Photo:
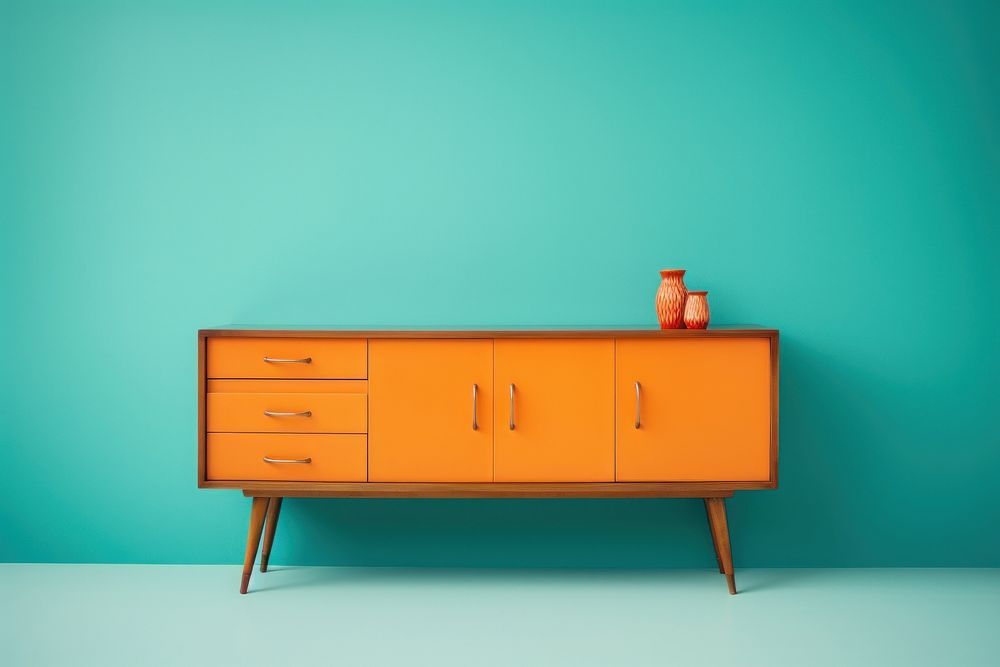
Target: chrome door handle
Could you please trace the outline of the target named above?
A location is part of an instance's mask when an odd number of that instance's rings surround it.
[[[509,430],[515,430],[516,427],[515,422],[515,385],[510,382],[509,389]]]
[[[641,425],[641,396],[640,392],[641,388],[639,381],[635,381],[634,385],[635,387],[635,402],[636,408],[634,425],[635,429],[639,429]]]
[[[264,416],[275,417],[312,417],[312,412],[308,410],[299,412],[278,412],[266,410],[264,412]]]
[[[302,459],[274,459],[264,455],[263,461],[267,463],[282,464],[310,464],[312,460],[311,457],[309,457]]]
[[[477,415],[477,409],[478,387],[477,383],[473,383],[472,388],[472,430],[478,430]]]
[[[311,357],[307,357],[298,359],[276,358],[265,356],[263,360],[268,363],[295,363],[310,364],[312,361]]]

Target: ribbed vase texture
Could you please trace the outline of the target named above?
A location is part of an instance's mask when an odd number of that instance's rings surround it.
[[[684,322],[687,329],[706,329],[709,322],[710,314],[707,296],[707,292],[703,291],[690,291],[688,295],[685,306],[684,313]]]
[[[660,271],[661,283],[657,291],[655,305],[661,329],[671,329],[684,328],[684,310],[688,292],[683,279],[686,270],[673,269]]]

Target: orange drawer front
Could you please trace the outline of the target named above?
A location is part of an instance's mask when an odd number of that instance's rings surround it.
[[[212,380],[209,384],[206,400],[207,428],[208,432],[352,433],[367,433],[367,395],[364,391],[365,381],[266,381]]]
[[[259,338],[208,338],[207,373],[209,378],[271,378],[362,379],[367,377],[367,341],[363,339]]]
[[[362,482],[367,481],[367,439],[365,435],[232,433],[218,433],[207,436],[207,479],[220,481],[243,480]]]

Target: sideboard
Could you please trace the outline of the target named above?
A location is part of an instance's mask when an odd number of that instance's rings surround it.
[[[778,464],[778,331],[754,326],[667,330],[654,329],[340,330],[325,328],[257,328],[233,326],[198,331],[198,487],[241,489],[252,501],[240,593],[246,593],[262,535],[260,570],[266,572],[283,499],[348,497],[443,498],[651,497],[703,499],[718,566],[733,595],[736,591],[725,500],[738,490],[776,489]]]

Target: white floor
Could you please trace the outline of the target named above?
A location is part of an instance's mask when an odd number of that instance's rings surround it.
[[[238,595],[238,566],[172,566],[0,564],[0,665],[282,665],[286,664],[585,665],[745,664],[776,665],[1000,665],[1000,570],[857,569],[853,570],[737,570],[738,596],[728,596],[722,575],[709,571],[443,570],[277,567],[266,575],[255,572],[249,596]]]

